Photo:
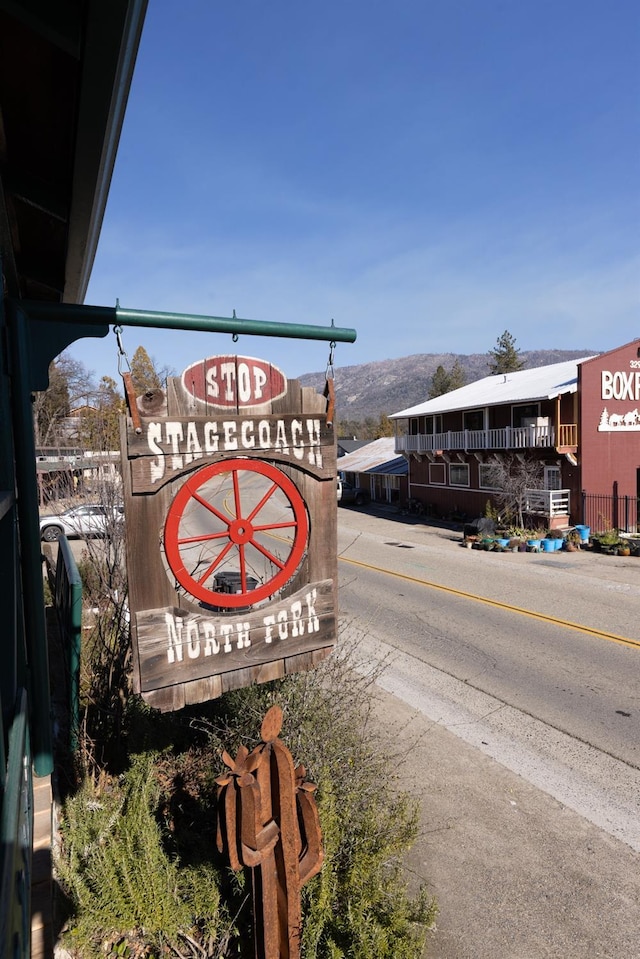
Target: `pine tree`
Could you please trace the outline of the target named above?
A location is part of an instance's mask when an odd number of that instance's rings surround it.
[[[466,381],[466,375],[465,371],[457,358],[456,359],[449,375],[449,391],[455,390],[465,385]]]
[[[519,358],[520,351],[515,345],[515,339],[506,329],[503,334],[497,338],[496,347],[487,354],[490,358],[488,364],[491,374],[501,374],[518,371],[523,368],[524,362]]]
[[[429,399],[434,398],[449,392],[450,386],[449,388],[450,376],[442,365],[438,365],[433,375],[429,391]]]
[[[154,362],[143,346],[138,346],[133,356],[131,363],[131,374],[134,387],[137,395],[139,396],[151,390],[159,389],[162,387],[162,383],[160,374],[157,370]]]

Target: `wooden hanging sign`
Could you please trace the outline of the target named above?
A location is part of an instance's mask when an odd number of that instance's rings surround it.
[[[214,698],[227,690],[277,678],[313,666],[331,652],[336,638],[337,557],[336,552],[336,447],[323,396],[286,378],[275,366],[252,358],[225,355],[202,360],[168,383],[166,401],[160,409],[156,394],[152,414],[146,415],[144,396],[138,402],[140,417],[137,432],[130,421],[123,424],[123,467],[128,568],[134,661],[134,688],[152,705],[165,711]]]

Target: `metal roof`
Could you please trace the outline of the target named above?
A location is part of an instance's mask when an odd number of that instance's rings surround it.
[[[511,403],[523,403],[554,398],[562,394],[577,392],[577,373],[579,364],[594,357],[590,356],[564,362],[511,373],[491,375],[455,390],[393,414],[389,418],[395,419],[501,405]]]
[[[373,441],[358,449],[338,459],[338,468],[340,472],[349,472],[360,473],[373,470],[383,464],[388,463],[394,459],[395,449],[395,438],[384,437]]]
[[[365,471],[369,474],[394,475],[408,475],[408,460],[403,456],[398,456],[393,459]]]
[[[367,440],[358,440],[338,439],[337,442],[338,456],[343,456],[356,450],[366,445],[371,441]]]

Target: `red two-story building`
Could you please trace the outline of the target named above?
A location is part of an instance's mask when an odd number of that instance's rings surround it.
[[[403,454],[409,461],[408,494],[439,514],[483,515],[488,500],[495,504],[495,471],[491,468],[497,459],[538,461],[542,488],[534,487],[527,492],[526,513],[538,523],[558,528],[582,523],[597,531],[613,527],[635,532],[638,528],[638,502],[640,498],[640,339],[603,354],[513,373],[492,375],[391,416],[396,423],[396,451]]]

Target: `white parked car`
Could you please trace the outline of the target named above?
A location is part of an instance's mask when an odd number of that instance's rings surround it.
[[[71,537],[85,538],[105,536],[111,521],[110,512],[117,521],[122,521],[124,517],[124,510],[122,506],[110,507],[98,504],[86,504],[74,507],[60,514],[43,516],[40,520],[40,533],[41,539],[47,542],[56,542],[62,534]]]

